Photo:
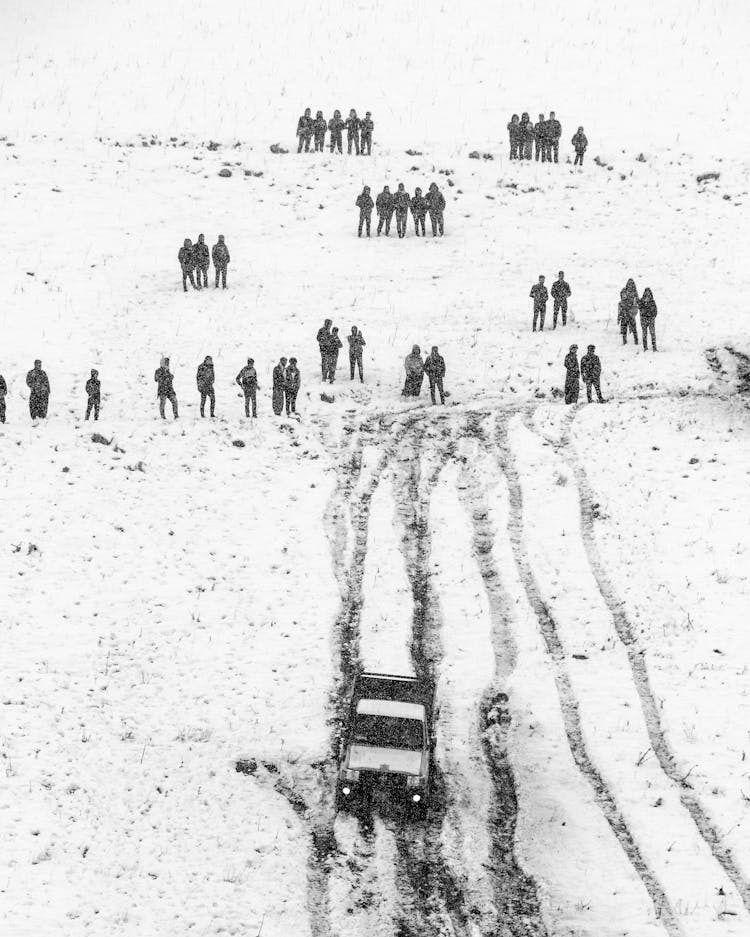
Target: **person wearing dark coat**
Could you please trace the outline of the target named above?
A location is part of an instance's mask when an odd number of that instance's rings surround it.
[[[254,364],[254,359],[248,357],[246,366],[241,369],[236,378],[236,382],[242,390],[244,398],[245,415],[248,419],[250,415],[250,405],[252,405],[252,417],[257,419],[257,405],[256,394],[258,387],[257,374]]]
[[[335,109],[333,118],[329,121],[328,126],[330,133],[330,152],[333,153],[336,148],[341,155],[342,152],[342,134],[345,123],[341,117],[341,112]]]
[[[381,193],[377,196],[375,205],[379,220],[378,222],[377,235],[380,235],[384,225],[386,235],[388,237],[394,209],[393,200],[393,196],[387,184]]]
[[[178,418],[178,404],[173,385],[173,376],[169,369],[169,357],[163,357],[159,368],[155,371],[154,380],[157,384],[157,396],[159,400],[159,410],[161,419],[166,419],[165,412],[166,399],[170,401],[172,408],[174,420]]]
[[[345,122],[345,126],[347,130],[347,136],[348,154],[352,153],[352,145],[354,145],[356,154],[360,155],[360,138],[359,134],[361,122],[357,116],[355,109],[352,109],[349,116]]]
[[[561,124],[556,118],[554,110],[552,111],[547,122],[547,160],[558,163],[559,143],[562,131]]]
[[[441,402],[444,406],[445,400],[443,381],[445,376],[446,370],[444,358],[438,353],[438,346],[432,346],[431,353],[425,360],[424,365],[424,372],[428,377],[431,400],[432,404],[436,405],[435,392],[436,386],[439,391]]]
[[[364,186],[362,193],[357,197],[355,205],[360,209],[358,232],[358,237],[362,236],[363,225],[365,226],[367,238],[371,235],[371,217],[374,206],[370,193],[370,186]]]
[[[576,403],[578,400],[580,383],[579,379],[580,371],[577,356],[578,344],[572,344],[570,349],[564,360],[566,374],[564,391],[566,404]]]
[[[547,146],[547,123],[543,114],[539,114],[538,122],[534,126],[535,152],[535,160],[539,162],[540,156],[542,162],[546,162]]]
[[[647,340],[649,332],[651,336],[652,351],[656,353],[655,319],[657,315],[657,307],[650,288],[645,288],[642,297],[638,302],[638,306],[640,313],[643,350],[647,352]]]
[[[98,422],[100,409],[101,393],[101,383],[98,377],[98,370],[92,369],[90,373],[90,378],[86,381],[85,389],[87,396],[87,406],[85,414],[85,420],[89,420],[93,409],[94,420]]]
[[[425,219],[428,208],[427,200],[423,197],[421,188],[417,187],[411,201],[411,210],[414,222],[416,236],[425,236]]]
[[[333,383],[337,366],[339,352],[342,347],[342,343],[339,337],[339,331],[338,327],[333,327],[327,342],[327,367],[326,378],[331,384]]]
[[[362,333],[356,325],[351,327],[351,332],[347,337],[349,348],[350,380],[354,380],[355,370],[355,365],[358,369],[360,382],[363,382],[363,348],[366,343]]]
[[[209,248],[205,243],[204,234],[199,234],[197,242],[194,246],[193,253],[195,264],[197,271],[197,284],[199,288],[202,286],[207,287],[207,277],[209,265]]]
[[[405,357],[404,364],[406,374],[404,387],[402,391],[402,396],[420,396],[424,373],[424,364],[421,357],[421,351],[419,345],[414,345],[410,354]]]
[[[520,121],[519,127],[520,159],[532,160],[532,148],[534,137],[534,128],[529,116],[528,112],[523,112]]]
[[[627,343],[627,338],[628,330],[633,334],[634,344],[638,344],[637,328],[636,324],[639,305],[639,299],[636,286],[632,278],[627,281],[625,288],[621,292],[618,307],[618,323],[620,327],[623,345]]]
[[[187,291],[187,280],[189,280],[194,289],[197,289],[194,277],[195,262],[194,249],[191,240],[186,238],[182,246],[178,252],[178,260],[181,266],[183,287],[184,291]]]
[[[296,413],[296,400],[301,384],[301,374],[297,367],[297,359],[293,357],[289,359],[289,364],[285,372],[285,384],[284,386],[286,415],[288,416],[292,413]]]
[[[548,292],[544,282],[544,276],[540,274],[538,283],[533,285],[530,291],[530,296],[533,300],[533,322],[532,331],[537,331],[537,321],[539,321],[539,330],[543,331],[546,312],[546,306],[548,299]]]
[[[576,154],[574,162],[574,165],[583,165],[583,159],[585,151],[588,145],[588,141],[585,135],[583,126],[579,126],[575,135],[571,138],[571,142],[574,148]]]
[[[212,249],[212,258],[215,269],[215,288],[219,287],[220,277],[222,282],[222,288],[226,288],[227,268],[230,261],[230,255],[227,247],[224,241],[224,236],[220,234],[217,242]]]
[[[214,383],[215,379],[213,362],[211,356],[206,356],[202,364],[198,365],[196,376],[197,388],[200,394],[200,413],[201,417],[205,417],[205,406],[207,397],[210,402],[210,417],[215,417],[215,400]]]
[[[302,152],[303,144],[305,152],[309,152],[310,141],[313,133],[313,121],[311,117],[311,112],[309,107],[299,119],[296,134],[299,138],[298,153]]]
[[[368,111],[361,123],[361,132],[360,149],[361,155],[371,155],[372,140],[372,136],[374,128],[374,123],[371,117],[371,112]]]
[[[323,326],[319,329],[316,338],[319,348],[321,359],[321,366],[322,380],[325,381],[327,379],[329,346],[331,335],[332,320],[326,319]]]
[[[5,399],[7,392],[7,385],[4,378],[0,373],[0,423],[5,423],[6,419],[6,404]]]
[[[513,114],[511,120],[507,125],[507,129],[509,134],[510,152],[510,160],[519,159],[519,147],[521,143],[521,133],[520,120],[518,114]]]
[[[284,407],[284,400],[286,377],[286,371],[287,359],[281,356],[279,363],[274,368],[272,374],[272,408],[275,415],[280,416]]]
[[[430,217],[433,237],[437,236],[438,230],[442,237],[444,234],[444,222],[443,215],[446,205],[445,199],[435,182],[430,184],[426,197],[427,206]]]
[[[327,123],[323,115],[322,111],[318,111],[312,125],[314,137],[314,148],[315,152],[323,152],[325,141],[325,135],[327,127]]]
[[[570,287],[565,280],[563,271],[559,271],[559,275],[558,280],[553,283],[550,291],[553,298],[553,329],[557,327],[558,314],[561,313],[562,319],[562,325],[565,326],[567,321],[567,300],[571,293]]]
[[[587,397],[588,402],[592,402],[591,388],[593,386],[596,391],[598,402],[603,403],[600,387],[601,365],[599,357],[595,355],[595,345],[589,345],[587,349],[587,354],[581,358],[581,375],[586,387]]]
[[[47,373],[42,369],[40,359],[35,359],[34,368],[27,373],[26,383],[30,390],[29,408],[31,419],[46,418],[51,389]]]
[[[403,183],[399,183],[397,191],[393,197],[393,201],[396,218],[397,233],[399,238],[405,237],[406,233],[406,226],[409,208],[411,203],[410,196],[406,191]]]

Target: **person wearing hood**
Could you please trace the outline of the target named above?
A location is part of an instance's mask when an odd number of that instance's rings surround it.
[[[342,152],[342,134],[345,123],[342,118],[340,110],[337,109],[328,124],[328,128],[330,132],[330,152],[333,154],[336,148],[341,155]]]
[[[623,344],[627,344],[627,335],[629,331],[633,334],[634,344],[638,345],[637,325],[636,325],[639,301],[636,285],[631,277],[627,282],[620,295],[620,301],[618,305],[618,322],[620,329]]]
[[[580,385],[580,372],[577,354],[578,347],[576,343],[570,346],[569,351],[564,360],[566,372],[564,391],[565,404],[572,404],[578,401]]]
[[[299,138],[298,153],[302,152],[303,144],[305,152],[309,152],[309,148],[313,130],[313,122],[310,108],[306,108],[303,115],[299,119],[296,134]]]
[[[194,246],[193,252],[197,274],[197,283],[198,287],[207,287],[207,277],[209,265],[209,249],[205,242],[204,234],[199,234],[197,242]]]
[[[436,183],[432,182],[429,187],[426,199],[428,210],[430,217],[433,236],[434,238],[439,231],[440,235],[444,236],[444,226],[443,213],[446,205],[445,200]]]
[[[286,414],[288,417],[292,413],[296,413],[296,400],[301,384],[301,375],[297,365],[297,358],[291,357],[285,372],[285,387],[284,385]]]
[[[521,128],[519,116],[513,113],[511,120],[507,125],[507,129],[509,134],[510,152],[510,160],[519,159],[519,147],[521,144]]]
[[[319,348],[321,359],[321,372],[323,381],[327,380],[328,368],[328,358],[331,333],[332,320],[326,319],[323,326],[318,330],[316,338]]]
[[[521,118],[519,126],[520,144],[519,143],[520,159],[532,160],[532,148],[534,137],[534,128],[529,116],[528,112],[523,112]]]
[[[327,348],[327,370],[326,379],[332,384],[334,381],[337,366],[339,351],[343,347],[339,334],[338,326],[333,328],[328,339]]]
[[[226,288],[227,268],[230,261],[230,257],[228,249],[224,241],[224,236],[220,234],[217,242],[212,249],[212,257],[215,269],[215,288],[219,287],[220,277],[222,282],[222,288]]]
[[[376,210],[379,218],[378,222],[377,235],[380,235],[384,225],[386,236],[389,236],[390,226],[394,209],[393,196],[387,184],[383,190],[376,198]]]
[[[242,390],[244,398],[245,415],[248,419],[250,415],[250,403],[252,406],[252,417],[257,419],[257,405],[256,394],[258,387],[257,374],[254,364],[254,359],[248,357],[246,366],[241,369],[236,378],[236,382]]]
[[[26,383],[30,390],[29,408],[31,419],[46,418],[48,409],[49,398],[51,390],[47,373],[41,368],[42,360],[36,359],[32,370],[27,373]]]
[[[553,329],[557,327],[558,314],[561,313],[563,327],[567,322],[567,300],[571,293],[570,285],[564,280],[564,271],[559,271],[559,275],[558,280],[553,283],[550,291],[553,298]]]
[[[275,415],[280,416],[284,407],[284,398],[286,378],[286,369],[287,361],[286,357],[281,357],[278,364],[274,368],[272,374],[272,408]]]
[[[166,399],[170,401],[172,408],[174,420],[178,418],[178,404],[173,385],[173,376],[169,369],[170,358],[166,357],[162,357],[160,367],[155,371],[154,380],[157,384],[157,396],[159,400],[159,410],[161,419],[166,419],[165,412]]]
[[[588,403],[592,402],[591,388],[593,386],[596,392],[599,403],[603,403],[600,387],[601,365],[599,357],[595,353],[595,345],[589,345],[587,349],[587,354],[583,356],[580,363],[581,367],[581,375],[586,387],[587,397]]]
[[[445,402],[445,397],[443,383],[446,371],[444,358],[439,353],[438,346],[432,346],[430,355],[425,359],[424,366],[424,371],[428,377],[431,400],[432,404],[436,405],[435,392],[436,386],[439,392],[442,406]]]
[[[85,389],[87,396],[87,406],[84,419],[88,421],[93,409],[94,420],[98,422],[100,409],[101,393],[101,383],[98,377],[99,372],[95,369],[91,369],[90,374],[90,378],[86,381]]]
[[[414,345],[410,354],[405,357],[404,364],[406,376],[402,396],[412,396],[416,397],[420,395],[424,372],[424,365],[422,360],[420,346]]]
[[[194,277],[195,260],[193,244],[187,237],[178,252],[178,260],[181,266],[183,287],[184,291],[187,291],[187,280],[189,280],[194,289],[197,289]]]
[[[371,217],[374,206],[374,203],[370,195],[370,186],[364,186],[363,190],[356,200],[356,205],[360,210],[358,233],[358,237],[362,236],[363,224],[366,228],[367,237],[370,237],[371,231]]]
[[[7,394],[7,385],[4,378],[0,373],[0,423],[6,423],[6,405],[5,398]]]
[[[575,135],[570,139],[575,151],[574,165],[583,165],[583,159],[585,151],[588,145],[588,141],[586,135],[585,135],[583,126],[579,126]]]
[[[546,306],[548,299],[548,292],[544,283],[545,277],[540,275],[537,284],[532,285],[529,296],[533,299],[533,320],[532,331],[537,331],[537,321],[539,321],[539,330],[543,331],[546,312]]]
[[[360,138],[359,134],[361,123],[356,113],[356,109],[351,109],[350,114],[345,123],[347,131],[347,136],[348,154],[352,153],[352,144],[355,148],[356,155],[360,155]]]
[[[321,110],[316,112],[316,117],[312,125],[314,136],[314,148],[315,152],[323,152],[324,148],[327,123]]]
[[[425,237],[425,219],[428,208],[427,200],[423,197],[421,188],[417,187],[411,201],[411,209],[414,222],[416,236],[420,236],[420,227],[421,229],[421,236]]]
[[[399,238],[405,237],[408,212],[410,205],[410,197],[403,183],[399,183],[397,191],[394,195],[393,201],[396,218],[397,233]]]
[[[358,369],[360,382],[363,382],[363,348],[366,343],[362,333],[355,324],[351,329],[350,333],[347,337],[349,348],[350,380],[354,380],[355,370],[355,364]]]
[[[205,406],[207,397],[210,402],[210,417],[215,417],[215,400],[214,383],[215,379],[213,362],[211,356],[206,356],[203,362],[198,366],[196,376],[197,388],[200,394],[200,413],[201,417],[205,417]]]
[[[656,353],[655,319],[657,315],[657,307],[650,288],[645,288],[641,298],[638,302],[638,306],[640,313],[643,348],[644,352],[647,351],[647,340],[649,333],[651,337],[652,351]]]
[[[374,123],[371,116],[371,112],[368,111],[361,123],[361,134],[360,149],[361,155],[371,155],[372,140],[372,136],[374,128]]]

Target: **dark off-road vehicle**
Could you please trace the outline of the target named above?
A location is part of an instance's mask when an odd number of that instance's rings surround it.
[[[434,688],[415,677],[362,672],[356,679],[341,743],[336,794],[336,809],[346,809],[355,805],[369,805],[375,797],[393,806],[406,808],[423,817],[429,804],[432,761],[435,741],[433,728],[434,712]]]

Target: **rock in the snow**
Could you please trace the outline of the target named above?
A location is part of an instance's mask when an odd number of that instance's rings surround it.
[[[335,399],[334,395],[330,395],[325,393],[320,393],[320,399],[324,402],[329,403],[333,403]]]
[[[236,439],[232,441],[232,445],[238,448],[242,448],[245,447],[245,442],[240,439]]]
[[[270,146],[270,151],[275,154],[287,154],[289,151],[278,144],[274,144]]]
[[[473,151],[469,153],[469,158],[474,159],[480,159],[480,153],[477,151]]]
[[[701,183],[710,180],[718,180],[720,177],[720,172],[715,171],[699,174],[696,178],[696,182]]]
[[[104,436],[97,432],[94,432],[91,437],[92,442],[104,445],[110,445],[111,441],[105,438]]]
[[[222,177],[227,178],[232,176],[232,171],[226,168],[222,168],[218,173],[220,177]]]

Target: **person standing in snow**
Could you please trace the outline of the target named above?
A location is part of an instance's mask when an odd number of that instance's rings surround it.
[[[333,327],[327,343],[327,378],[331,384],[333,383],[337,366],[339,352],[342,347],[342,343],[339,337],[339,331],[338,327]]]
[[[194,246],[193,252],[194,260],[197,271],[197,287],[207,287],[207,277],[209,265],[209,249],[205,242],[204,234],[199,234],[197,242]]]
[[[394,210],[393,197],[387,184],[376,198],[376,210],[379,218],[377,231],[377,235],[380,235],[384,225],[386,236],[389,236],[390,226]]]
[[[345,123],[347,134],[348,154],[352,153],[352,144],[355,148],[356,155],[360,155],[360,139],[359,134],[361,123],[356,113],[356,109],[351,109],[350,114]]]
[[[342,151],[342,133],[346,123],[342,120],[340,110],[335,110],[333,118],[329,121],[328,126],[330,133],[330,152],[333,154],[336,148],[341,155]]]
[[[579,126],[575,135],[571,138],[571,142],[574,148],[576,154],[574,162],[574,165],[583,165],[583,159],[585,151],[588,145],[588,141],[585,135],[583,126]]]
[[[406,191],[403,183],[399,183],[397,191],[394,195],[393,200],[396,218],[397,233],[399,238],[405,237],[408,212],[411,202],[409,194]]]
[[[303,144],[305,152],[309,152],[309,148],[313,130],[313,123],[310,108],[306,108],[303,115],[299,119],[296,134],[299,138],[298,153],[302,152]]]
[[[322,111],[318,111],[315,119],[312,125],[314,136],[314,146],[315,152],[323,152],[325,143],[325,136],[327,125],[327,123],[323,115]]]
[[[418,396],[420,395],[424,372],[424,365],[421,356],[421,351],[419,345],[414,345],[410,354],[405,357],[404,364],[406,374],[404,387],[402,391],[402,396]]]
[[[570,346],[569,351],[564,360],[566,374],[564,391],[566,404],[572,404],[578,401],[580,383],[579,379],[580,371],[577,356],[577,343]]]
[[[539,118],[534,127],[535,151],[535,160],[539,162],[540,156],[542,162],[546,162],[547,148],[547,123],[543,114],[539,114]]]
[[[332,320],[326,319],[323,326],[319,329],[316,338],[319,348],[321,359],[321,372],[323,381],[327,380],[329,346],[331,334],[330,332],[332,324]]]
[[[587,399],[589,403],[592,402],[591,388],[593,386],[596,391],[598,402],[603,403],[600,387],[601,365],[599,357],[595,355],[595,345],[588,345],[586,355],[581,358],[581,375],[586,387]]]
[[[284,397],[286,378],[286,370],[287,360],[285,357],[281,357],[279,362],[273,370],[272,377],[272,408],[275,415],[280,416],[284,407]]]
[[[165,411],[166,400],[170,401],[172,408],[174,420],[178,419],[178,404],[173,385],[173,376],[169,369],[169,357],[163,357],[159,368],[155,371],[154,380],[157,384],[157,396],[159,400],[159,407],[160,417],[166,420]]]
[[[510,160],[518,159],[519,148],[521,132],[520,127],[520,120],[518,114],[513,114],[511,120],[507,125],[507,129],[509,134],[510,152]]]
[[[284,384],[286,416],[296,412],[296,400],[301,384],[301,374],[297,367],[297,358],[291,357],[285,372],[285,386]]]
[[[226,288],[227,268],[230,261],[230,257],[229,252],[224,240],[224,236],[220,234],[217,242],[212,249],[212,258],[215,269],[215,288],[219,287],[220,277],[222,282],[222,288]]]
[[[355,370],[355,365],[357,366],[359,374],[360,382],[363,382],[363,348],[366,343],[362,333],[355,324],[351,329],[350,333],[347,337],[349,348],[350,380],[354,380]]]
[[[564,271],[559,271],[558,280],[553,283],[550,291],[553,298],[553,329],[557,327],[558,313],[561,313],[562,319],[562,325],[565,326],[567,321],[567,299],[571,294],[570,287],[564,279]]]
[[[554,111],[551,111],[549,119],[547,122],[547,161],[553,161],[558,164],[559,143],[562,130],[560,122],[556,119]]]
[[[371,117],[371,112],[368,111],[361,123],[361,134],[360,149],[361,155],[371,155],[372,140],[372,136],[374,128],[374,123]]]
[[[178,260],[181,266],[183,287],[184,291],[187,291],[187,280],[189,280],[194,289],[197,289],[194,277],[195,259],[193,246],[191,240],[186,238],[182,246],[178,252]]]
[[[623,345],[627,343],[627,335],[628,331],[632,332],[634,344],[638,345],[637,324],[636,326],[639,304],[639,299],[634,281],[631,277],[627,282],[625,287],[621,292],[618,307],[618,321],[619,322]]]
[[[520,136],[519,141],[520,159],[532,160],[532,148],[534,137],[534,128],[529,116],[528,112],[523,112],[521,118],[519,129]]]
[[[641,328],[643,347],[644,352],[647,351],[647,340],[649,332],[651,336],[652,351],[656,353],[655,319],[657,315],[657,307],[650,288],[645,288],[642,296],[638,303],[638,307],[640,311]]]
[[[213,362],[211,356],[206,356],[204,360],[197,368],[196,379],[197,386],[200,396],[200,413],[201,417],[205,417],[205,406],[207,397],[210,402],[210,417],[215,417],[215,397],[214,386],[215,378]]]
[[[101,383],[98,378],[98,372],[95,368],[90,371],[90,378],[86,381],[85,389],[87,396],[87,406],[84,419],[88,421],[93,409],[94,420],[98,422],[100,409],[101,393]]]
[[[47,373],[41,368],[41,360],[36,359],[32,370],[27,373],[26,383],[30,390],[29,408],[31,419],[46,418],[48,409],[49,398],[51,390]]]
[[[533,322],[532,331],[537,331],[537,321],[539,321],[539,331],[543,331],[546,312],[546,306],[548,299],[548,291],[544,284],[545,277],[540,274],[538,283],[533,285],[530,291],[530,296],[533,300]]]
[[[436,404],[435,393],[436,386],[439,392],[442,406],[445,402],[443,382],[446,372],[446,368],[444,359],[439,353],[438,346],[432,346],[430,355],[425,359],[424,366],[424,372],[428,377],[431,401],[434,406]]]
[[[0,373],[0,423],[6,423],[6,403],[5,398],[7,394],[7,385],[4,377]]]
[[[252,406],[252,417],[256,419],[257,413],[256,392],[258,387],[257,374],[254,364],[254,359],[248,357],[246,366],[241,369],[236,378],[236,382],[243,391],[245,411],[245,417],[249,419],[250,413],[250,403]]]
[[[437,236],[439,230],[440,236],[444,236],[444,222],[443,215],[446,205],[445,198],[434,181],[429,186],[428,192],[425,198],[430,216],[433,237]]]
[[[428,208],[427,200],[423,197],[421,188],[417,187],[414,195],[411,201],[411,209],[414,222],[416,236],[420,236],[420,227],[421,229],[421,236],[425,237],[425,219]]]
[[[370,186],[364,186],[363,190],[356,200],[356,205],[360,210],[358,230],[358,237],[362,236],[363,225],[365,226],[367,238],[371,235],[371,217],[374,204],[370,194]]]

